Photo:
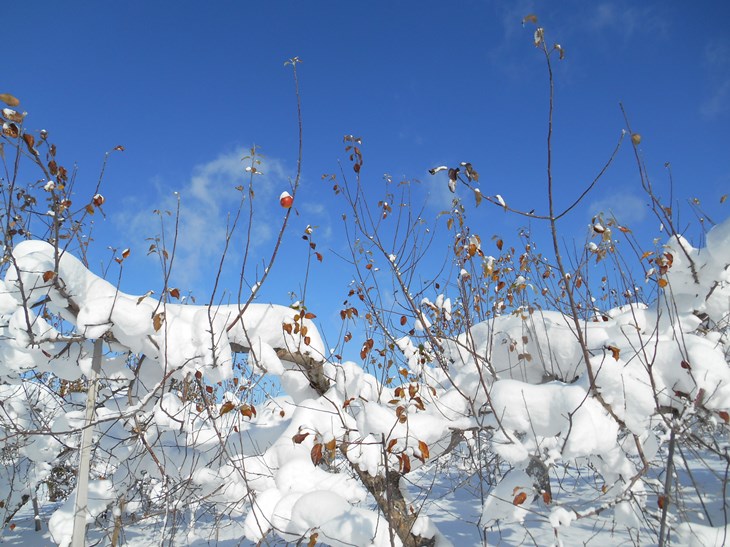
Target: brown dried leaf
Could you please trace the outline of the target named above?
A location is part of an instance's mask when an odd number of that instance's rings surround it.
[[[527,494],[523,491],[522,491],[515,496],[513,500],[513,505],[520,505],[524,503],[527,499]]]
[[[315,443],[310,453],[310,456],[313,464],[316,466],[322,461],[323,457],[323,452],[322,448],[323,448],[321,443]]]
[[[397,439],[391,439],[388,444],[385,451],[391,453],[393,448],[397,443]]]
[[[31,154],[35,155],[38,153],[37,152],[34,148],[35,140],[33,135],[26,133],[23,134],[23,139],[28,149]]]
[[[400,462],[400,468],[403,474],[408,474],[411,470],[411,465],[409,456],[404,453],[399,456]]]
[[[48,282],[49,281],[55,277],[55,272],[50,270],[43,273],[43,280],[44,282]]]
[[[293,442],[296,444],[301,444],[307,437],[311,433],[307,432],[301,432],[297,434],[295,434],[292,438]]]
[[[159,331],[160,330],[165,319],[165,312],[159,312],[153,316],[153,326],[155,331]]]
[[[19,106],[20,102],[17,98],[10,94],[3,93],[1,94],[0,95],[0,100],[9,106],[14,107]]]
[[[637,146],[641,143],[641,139],[642,139],[641,135],[637,133],[633,133],[631,137],[631,140],[634,145]]]
[[[310,537],[308,542],[307,547],[315,547],[318,537],[318,533],[314,532]]]
[[[528,14],[523,18],[522,22],[523,26],[524,24],[529,22],[530,23],[537,24],[538,20],[536,15],[534,14]]]
[[[423,458],[424,459],[428,459],[430,455],[429,449],[427,444],[423,441],[419,440],[418,443],[419,451],[420,451]]]
[[[325,444],[325,448],[329,451],[331,452],[335,450],[336,448],[336,440],[337,439],[333,438]]]
[[[178,288],[171,288],[173,289],[169,289],[169,294],[174,298],[179,299],[180,297],[180,292]]]
[[[620,349],[614,346],[607,346],[606,349],[610,350],[612,354],[612,357],[617,361],[619,360],[620,356]]]
[[[219,415],[222,416],[230,412],[236,408],[236,406],[233,402],[229,401],[225,401],[221,406],[220,410]]]

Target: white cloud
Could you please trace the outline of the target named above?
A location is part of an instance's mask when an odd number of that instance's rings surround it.
[[[643,221],[647,216],[648,211],[646,200],[636,195],[626,192],[616,192],[616,194],[611,196],[591,203],[588,208],[588,213],[592,216],[602,213],[608,216],[615,216],[618,222],[624,225],[629,225]]]
[[[700,106],[700,114],[707,119],[715,118],[730,111],[730,78],[727,74],[730,70],[730,47],[727,42],[714,40],[708,43],[705,47],[703,57],[703,63],[708,81],[706,85],[710,92]]]
[[[173,268],[174,283],[186,288],[203,279],[210,279],[216,273],[228,233],[232,227],[241,200],[247,193],[236,190],[236,186],[248,187],[250,175],[244,171],[248,163],[240,160],[246,153],[236,150],[221,154],[209,162],[194,166],[189,180],[175,186],[161,182],[159,178],[152,181],[154,191],[152,196],[137,197],[126,202],[122,211],[113,216],[113,220],[133,247],[145,253],[151,243],[145,239],[164,234],[167,251],[172,251],[175,228],[175,213],[179,205],[179,221],[177,245]],[[253,178],[255,214],[251,230],[253,248],[271,242],[277,227],[266,219],[266,211],[283,189],[287,189],[292,175],[279,160],[271,158],[261,158],[262,163],[257,168],[264,174]],[[249,205],[245,202],[228,255],[228,260],[240,263],[249,221]],[[153,210],[161,211],[156,215]]]

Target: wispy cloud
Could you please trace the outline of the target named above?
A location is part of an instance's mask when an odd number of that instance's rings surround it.
[[[700,114],[707,119],[712,119],[730,112],[730,45],[725,41],[712,40],[705,46],[703,54],[703,65],[706,73],[708,92],[705,99],[700,106]]]
[[[247,188],[250,175],[245,172],[246,162],[240,161],[245,152],[236,150],[223,153],[209,162],[194,166],[189,179],[176,186],[157,179],[152,181],[153,191],[127,201],[123,209],[112,218],[115,224],[139,252],[146,252],[150,244],[145,238],[164,237],[166,246],[170,252],[175,233],[176,217],[179,202],[179,216],[173,274],[176,283],[185,287],[194,287],[201,279],[210,279],[217,270],[227,235],[233,227],[234,220],[242,198],[248,199],[247,193],[236,189],[237,185]],[[256,208],[260,209],[251,226],[252,243],[254,248],[271,241],[277,228],[261,216],[282,190],[288,188],[291,175],[283,163],[274,158],[262,158],[262,164],[257,167],[264,174],[253,178]],[[242,212],[229,253],[230,262],[240,262],[245,235],[248,229],[248,204],[244,203]]]
[[[589,215],[592,216],[602,213],[608,217],[613,216],[623,225],[629,225],[641,222],[646,219],[648,212],[646,200],[637,195],[626,192],[616,192],[615,195],[593,202],[589,205],[588,210]]]

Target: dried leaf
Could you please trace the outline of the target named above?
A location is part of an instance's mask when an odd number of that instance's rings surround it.
[[[390,453],[393,451],[392,450],[397,443],[397,439],[391,439],[388,444],[385,451]]]
[[[11,138],[17,138],[19,135],[19,130],[18,126],[14,123],[3,123],[2,129],[2,133],[7,136]]]
[[[155,331],[159,331],[160,330],[165,319],[165,312],[159,312],[153,316],[153,326]]]
[[[523,504],[527,499],[527,494],[523,491],[522,491],[516,495],[513,500],[513,505],[517,506]]]
[[[113,150],[116,151],[124,151],[125,149],[125,147],[121,145],[116,145]]]
[[[233,402],[229,401],[225,401],[222,405],[220,409],[219,415],[222,416],[230,412],[236,408],[236,406]]]
[[[292,438],[293,442],[296,444],[300,444],[308,437],[310,433],[308,432],[301,432],[297,434],[295,434]]]
[[[239,408],[239,412],[245,417],[250,418],[256,416],[256,411],[254,406],[252,405],[244,404]]]
[[[498,239],[496,243],[497,248],[501,251],[503,248],[503,241],[502,239]]]
[[[178,299],[180,298],[180,292],[178,288],[171,288],[173,289],[169,289],[169,293],[173,298]]]
[[[549,505],[551,502],[552,501],[551,496],[549,492],[543,492],[542,496],[543,500],[543,502],[547,505]]]
[[[683,360],[681,362],[681,368],[688,370],[691,370],[691,366],[690,365],[687,361]]]
[[[323,457],[323,452],[322,448],[323,448],[321,443],[315,443],[310,453],[310,456],[313,464],[316,466],[322,461]]]
[[[523,26],[527,23],[537,24],[538,19],[536,15],[534,14],[528,14],[523,18],[522,22]]]
[[[607,346],[605,348],[612,352],[612,357],[617,361],[619,360],[620,356],[620,349],[614,346]]]
[[[325,448],[329,451],[331,452],[335,450],[336,448],[336,440],[337,439],[333,438],[325,444]]]
[[[49,281],[55,277],[55,272],[50,270],[43,273],[43,280],[44,282],[48,282]]]
[[[318,537],[318,533],[313,533],[310,537],[308,542],[307,547],[315,547]]]
[[[418,444],[419,450],[421,454],[424,459],[428,459],[430,455],[429,449],[427,444],[423,441],[419,440]]]
[[[641,135],[637,133],[635,133],[631,135],[631,140],[634,145],[637,146],[641,143]]]
[[[728,198],[728,194],[723,194],[720,199],[720,203],[723,204],[727,199]]]
[[[28,149],[31,154],[35,155],[38,153],[37,152],[34,148],[35,140],[33,135],[26,133],[24,134],[23,135],[23,139]]]
[[[663,288],[666,287],[668,283],[666,279],[662,278],[658,280],[658,283],[659,287]]]
[[[403,474],[408,474],[411,470],[411,465],[409,456],[404,453],[399,456],[400,464],[400,469]]]
[[[730,414],[726,411],[719,411],[718,414],[721,419],[727,424],[730,423]]]
[[[10,94],[3,93],[1,94],[0,95],[0,100],[9,106],[14,107],[19,106],[20,102],[17,98]]]

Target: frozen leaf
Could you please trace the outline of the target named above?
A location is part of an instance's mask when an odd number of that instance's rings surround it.
[[[292,438],[293,442],[296,444],[300,444],[308,437],[310,433],[308,432],[302,432],[295,434]]]
[[[316,443],[311,450],[310,455],[312,463],[316,466],[322,461],[323,457],[323,448],[321,443]]]
[[[17,138],[19,134],[18,126],[14,123],[9,123],[5,122],[7,123],[3,123],[2,129],[2,133],[7,136],[11,138]]]
[[[221,406],[219,415],[222,416],[230,412],[235,409],[236,405],[232,402],[230,401],[226,401]]]
[[[169,289],[169,293],[173,298],[178,299],[180,298],[180,292],[178,288],[171,288],[173,289]]]
[[[125,259],[130,255],[130,249],[127,248],[122,251],[122,258]]]
[[[430,455],[428,445],[423,441],[419,440],[418,444],[419,450],[424,460],[429,458]]]
[[[397,439],[391,439],[388,444],[386,448],[386,450],[388,453],[392,453],[392,449],[394,448],[397,443]]]
[[[429,169],[429,171],[430,175],[434,175],[439,172],[441,171],[448,170],[448,167],[444,165]]]
[[[11,109],[5,108],[2,112],[3,117],[12,122],[21,123],[25,117],[25,113],[19,113],[16,111]]]
[[[155,331],[159,331],[161,328],[164,322],[165,318],[165,312],[159,312],[153,316],[153,326]]]
[[[505,212],[507,210],[507,206],[505,201],[502,197],[501,195],[497,194],[495,197],[495,198],[499,204],[500,205],[505,209]]]
[[[43,280],[44,282],[48,282],[49,281],[55,277],[55,272],[50,270],[43,273]]]
[[[551,496],[549,492],[543,492],[542,496],[543,502],[547,505],[549,505],[551,502],[552,501]]]
[[[605,348],[612,352],[612,357],[617,361],[619,360],[620,356],[620,349],[614,346],[609,345]]]
[[[397,416],[399,422],[404,424],[407,420],[407,414],[406,409],[405,407],[401,405],[396,408],[396,418]]]
[[[527,495],[524,491],[520,491],[514,498],[513,501],[513,505],[517,506],[523,504],[527,499]]]
[[[408,474],[411,470],[411,465],[409,456],[407,454],[403,453],[404,454],[399,455],[400,465],[400,471],[404,474]]]
[[[1,94],[0,95],[0,100],[9,106],[14,107],[19,106],[20,102],[17,98],[10,94],[3,93]]]
[[[372,339],[367,339],[363,344],[361,348],[360,357],[361,359],[365,359],[372,349],[374,345],[374,340]]]
[[[249,418],[256,416],[256,411],[254,406],[252,405],[245,404],[240,407],[239,412],[240,412],[242,416]]]
[[[535,31],[534,36],[534,45],[537,47],[541,45],[543,43],[544,39],[544,30],[542,27],[538,27]]]
[[[482,195],[481,191],[477,188],[478,189],[474,189],[475,201],[475,206],[477,206],[477,207],[481,204],[482,200]]]
[[[92,203],[97,207],[100,207],[105,201],[105,199],[103,195],[99,194],[95,194],[92,199]]]
[[[681,368],[688,370],[691,370],[691,366],[690,365],[687,361],[683,360],[681,362]]]

